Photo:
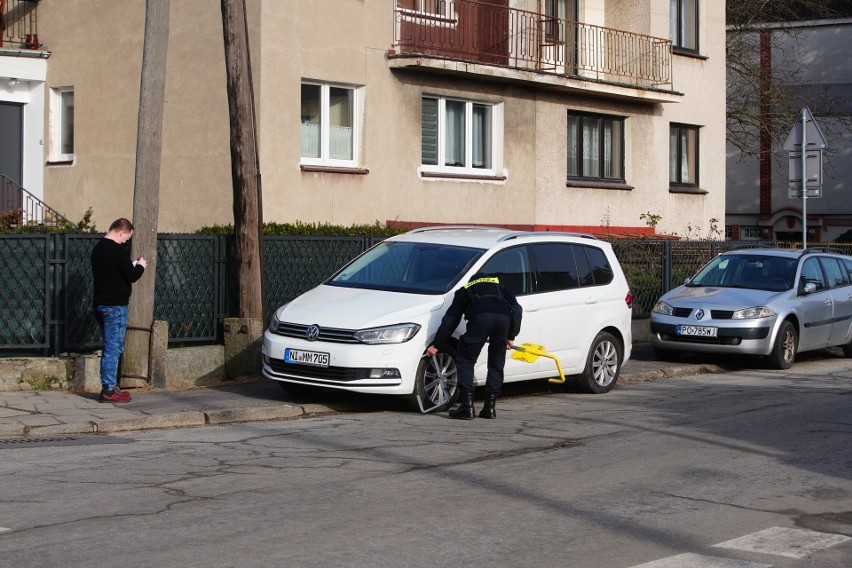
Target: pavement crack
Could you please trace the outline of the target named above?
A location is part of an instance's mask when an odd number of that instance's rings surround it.
[[[657,492],[653,494],[694,502],[704,503],[723,506],[745,511],[778,514],[790,514],[790,510],[782,510],[764,509],[756,507],[749,507],[733,503],[687,496],[671,493],[663,493]]]

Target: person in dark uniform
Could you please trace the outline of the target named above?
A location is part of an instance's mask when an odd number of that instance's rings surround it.
[[[475,418],[475,410],[473,406],[474,388],[474,365],[485,343],[489,342],[486,384],[486,398],[479,416],[483,418],[496,418],[495,403],[502,389],[506,351],[511,348],[514,340],[520,329],[522,316],[522,309],[514,295],[500,283],[497,277],[477,273],[466,285],[457,290],[432,343],[427,349],[427,355],[433,356],[446,344],[464,316],[467,320],[466,331],[460,338],[455,360],[458,371],[458,386],[460,393],[460,407],[449,412],[450,418],[467,420]]]

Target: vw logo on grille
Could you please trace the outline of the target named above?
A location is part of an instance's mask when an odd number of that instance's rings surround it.
[[[308,341],[313,341],[317,340],[320,332],[319,326],[315,324],[311,324],[306,330],[305,334]]]
[[[704,318],[705,313],[703,309],[699,309],[696,313],[696,319],[700,320]]]

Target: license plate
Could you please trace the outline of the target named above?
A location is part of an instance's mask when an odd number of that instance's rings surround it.
[[[307,351],[288,348],[285,349],[284,360],[287,363],[309,365],[323,367],[328,367],[330,358],[329,353]]]
[[[708,337],[717,337],[717,328],[715,327],[696,326],[684,325],[677,325],[677,335],[701,336]]]

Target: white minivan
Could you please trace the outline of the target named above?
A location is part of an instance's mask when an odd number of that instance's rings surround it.
[[[565,375],[576,375],[582,390],[593,393],[606,393],[616,384],[622,366],[631,354],[632,294],[610,244],[587,235],[549,232],[519,232],[495,227],[424,227],[387,239],[361,254],[320,285],[277,309],[263,338],[263,374],[293,394],[315,393],[324,387],[358,392],[406,396],[414,409],[447,409],[457,399],[456,368],[451,348],[431,358],[425,354],[457,289],[478,272],[494,275],[515,294],[523,309],[522,329],[514,342],[540,345],[559,359]],[[559,376],[554,360],[542,356],[531,363],[506,357],[505,383]],[[475,385],[485,384],[487,352],[485,348],[475,368]],[[464,321],[454,335],[453,342],[464,332]]]

